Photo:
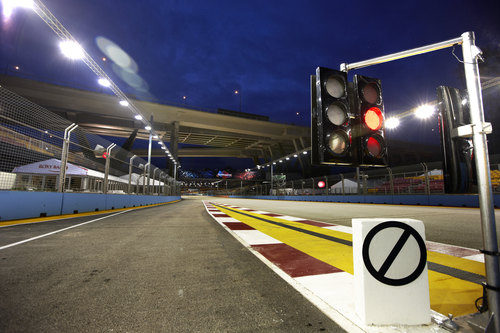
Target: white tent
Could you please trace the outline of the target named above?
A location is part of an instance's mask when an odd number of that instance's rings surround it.
[[[345,193],[357,193],[358,189],[358,187],[357,183],[348,179],[344,179],[344,189]],[[340,181],[330,187],[331,189],[330,193],[338,194],[342,194],[342,181]]]

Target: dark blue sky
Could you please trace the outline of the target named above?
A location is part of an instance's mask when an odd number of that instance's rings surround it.
[[[149,94],[135,90],[113,73],[110,61],[101,65],[125,92],[172,103],[183,103],[182,96],[187,96],[187,105],[214,110],[218,107],[239,110],[240,99],[232,93],[236,88],[242,92],[242,111],[270,116],[272,121],[310,125],[309,77],[317,66],[337,68],[340,63],[358,61],[457,37],[469,29],[476,32],[478,47],[500,48],[499,1],[330,1],[213,1],[43,0],[45,4],[96,60],[104,56],[94,41],[101,35],[117,44],[134,59],[138,66],[138,74],[147,84]],[[83,64],[68,61],[59,53],[56,36],[35,14],[17,11],[8,24],[2,24],[0,61],[4,69],[21,66],[20,74],[37,79],[63,83],[74,86],[98,89],[94,76]],[[459,74],[462,67],[453,56],[450,48],[435,53],[359,70],[354,73],[377,77],[382,80],[387,115],[396,114],[435,98],[435,87],[446,84],[461,87]],[[394,136],[411,134],[417,142],[429,134],[429,128],[409,119]],[[461,59],[461,47],[455,52]]]

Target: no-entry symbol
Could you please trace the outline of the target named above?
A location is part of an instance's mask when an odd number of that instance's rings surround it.
[[[404,223],[396,221],[388,221],[379,224],[372,228],[365,237],[362,248],[362,256],[366,268],[373,277],[382,283],[393,286],[400,286],[408,284],[414,281],[419,277],[426,266],[427,256],[425,242],[417,231],[410,226]],[[398,264],[395,260],[409,240],[410,238],[414,238],[418,246],[420,254],[416,267],[410,274],[396,278],[387,276],[388,270],[394,265]],[[394,239],[394,246],[388,255],[382,262],[380,268],[376,269],[373,264],[373,260],[370,256],[371,253],[376,252],[376,249],[370,253],[370,246],[375,236],[381,233],[387,232],[387,228],[393,228],[402,229],[403,231],[399,239]]]

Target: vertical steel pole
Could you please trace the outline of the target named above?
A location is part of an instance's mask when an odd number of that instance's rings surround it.
[[[342,190],[342,194],[344,197],[345,193],[345,185],[344,176],[345,175],[341,174]]]
[[[153,133],[152,135],[152,128],[149,132],[149,136],[148,153],[148,158],[147,181],[147,191],[148,195],[150,191],[150,176],[151,162],[152,142]],[[150,120],[151,126],[153,126],[153,115],[151,115]]]
[[[105,172],[103,186],[103,193],[106,194],[107,194],[108,190],[108,184],[109,172],[111,157],[111,150],[117,145],[113,143],[111,145],[107,147],[106,153],[107,153],[106,157],[105,168]]]
[[[325,191],[326,189],[325,194],[328,195],[329,193],[328,180],[328,176],[325,176]]]
[[[129,171],[128,188],[127,193],[130,194],[131,192],[131,182],[133,167],[133,160],[138,156],[134,155],[130,158],[129,165]]]
[[[77,128],[79,126],[74,123],[68,127],[66,128],[64,133],[62,153],[61,159],[60,172],[59,177],[58,192],[64,192],[66,173],[66,169],[69,151],[70,139],[71,132]]]
[[[143,190],[142,194],[145,195],[146,193],[146,173],[149,167],[149,163],[148,163],[144,166],[143,175]]]
[[[394,194],[394,182],[392,170],[391,168],[387,167],[388,172],[389,176],[389,180],[390,192],[393,197]]]
[[[153,194],[156,194],[156,187],[155,182],[157,169],[158,170],[160,169],[156,168],[155,168],[153,172]]]
[[[274,167],[273,169],[273,164],[272,162],[270,166],[271,168],[270,187],[271,191],[270,189],[270,195],[272,195],[273,191],[273,171]]]
[[[463,42],[462,46],[464,67],[469,101],[470,105],[470,115],[473,128],[473,144],[476,167],[481,220],[482,224],[483,244],[485,255],[486,283],[490,286],[498,289],[487,289],[487,296],[490,316],[493,316],[493,322],[495,326],[493,331],[500,332],[500,295],[498,291],[500,287],[499,262],[498,251],[498,244],[494,211],[490,170],[486,135],[483,129],[484,121],[484,114],[478,62],[480,51],[475,45],[475,37],[473,32],[467,32],[462,34]]]

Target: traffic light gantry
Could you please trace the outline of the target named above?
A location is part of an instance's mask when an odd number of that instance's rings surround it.
[[[325,164],[359,166],[387,166],[387,151],[384,134],[384,111],[381,86],[380,80],[359,75],[354,75],[354,82],[348,82],[346,72],[322,67],[318,67],[311,83],[312,164]]]

